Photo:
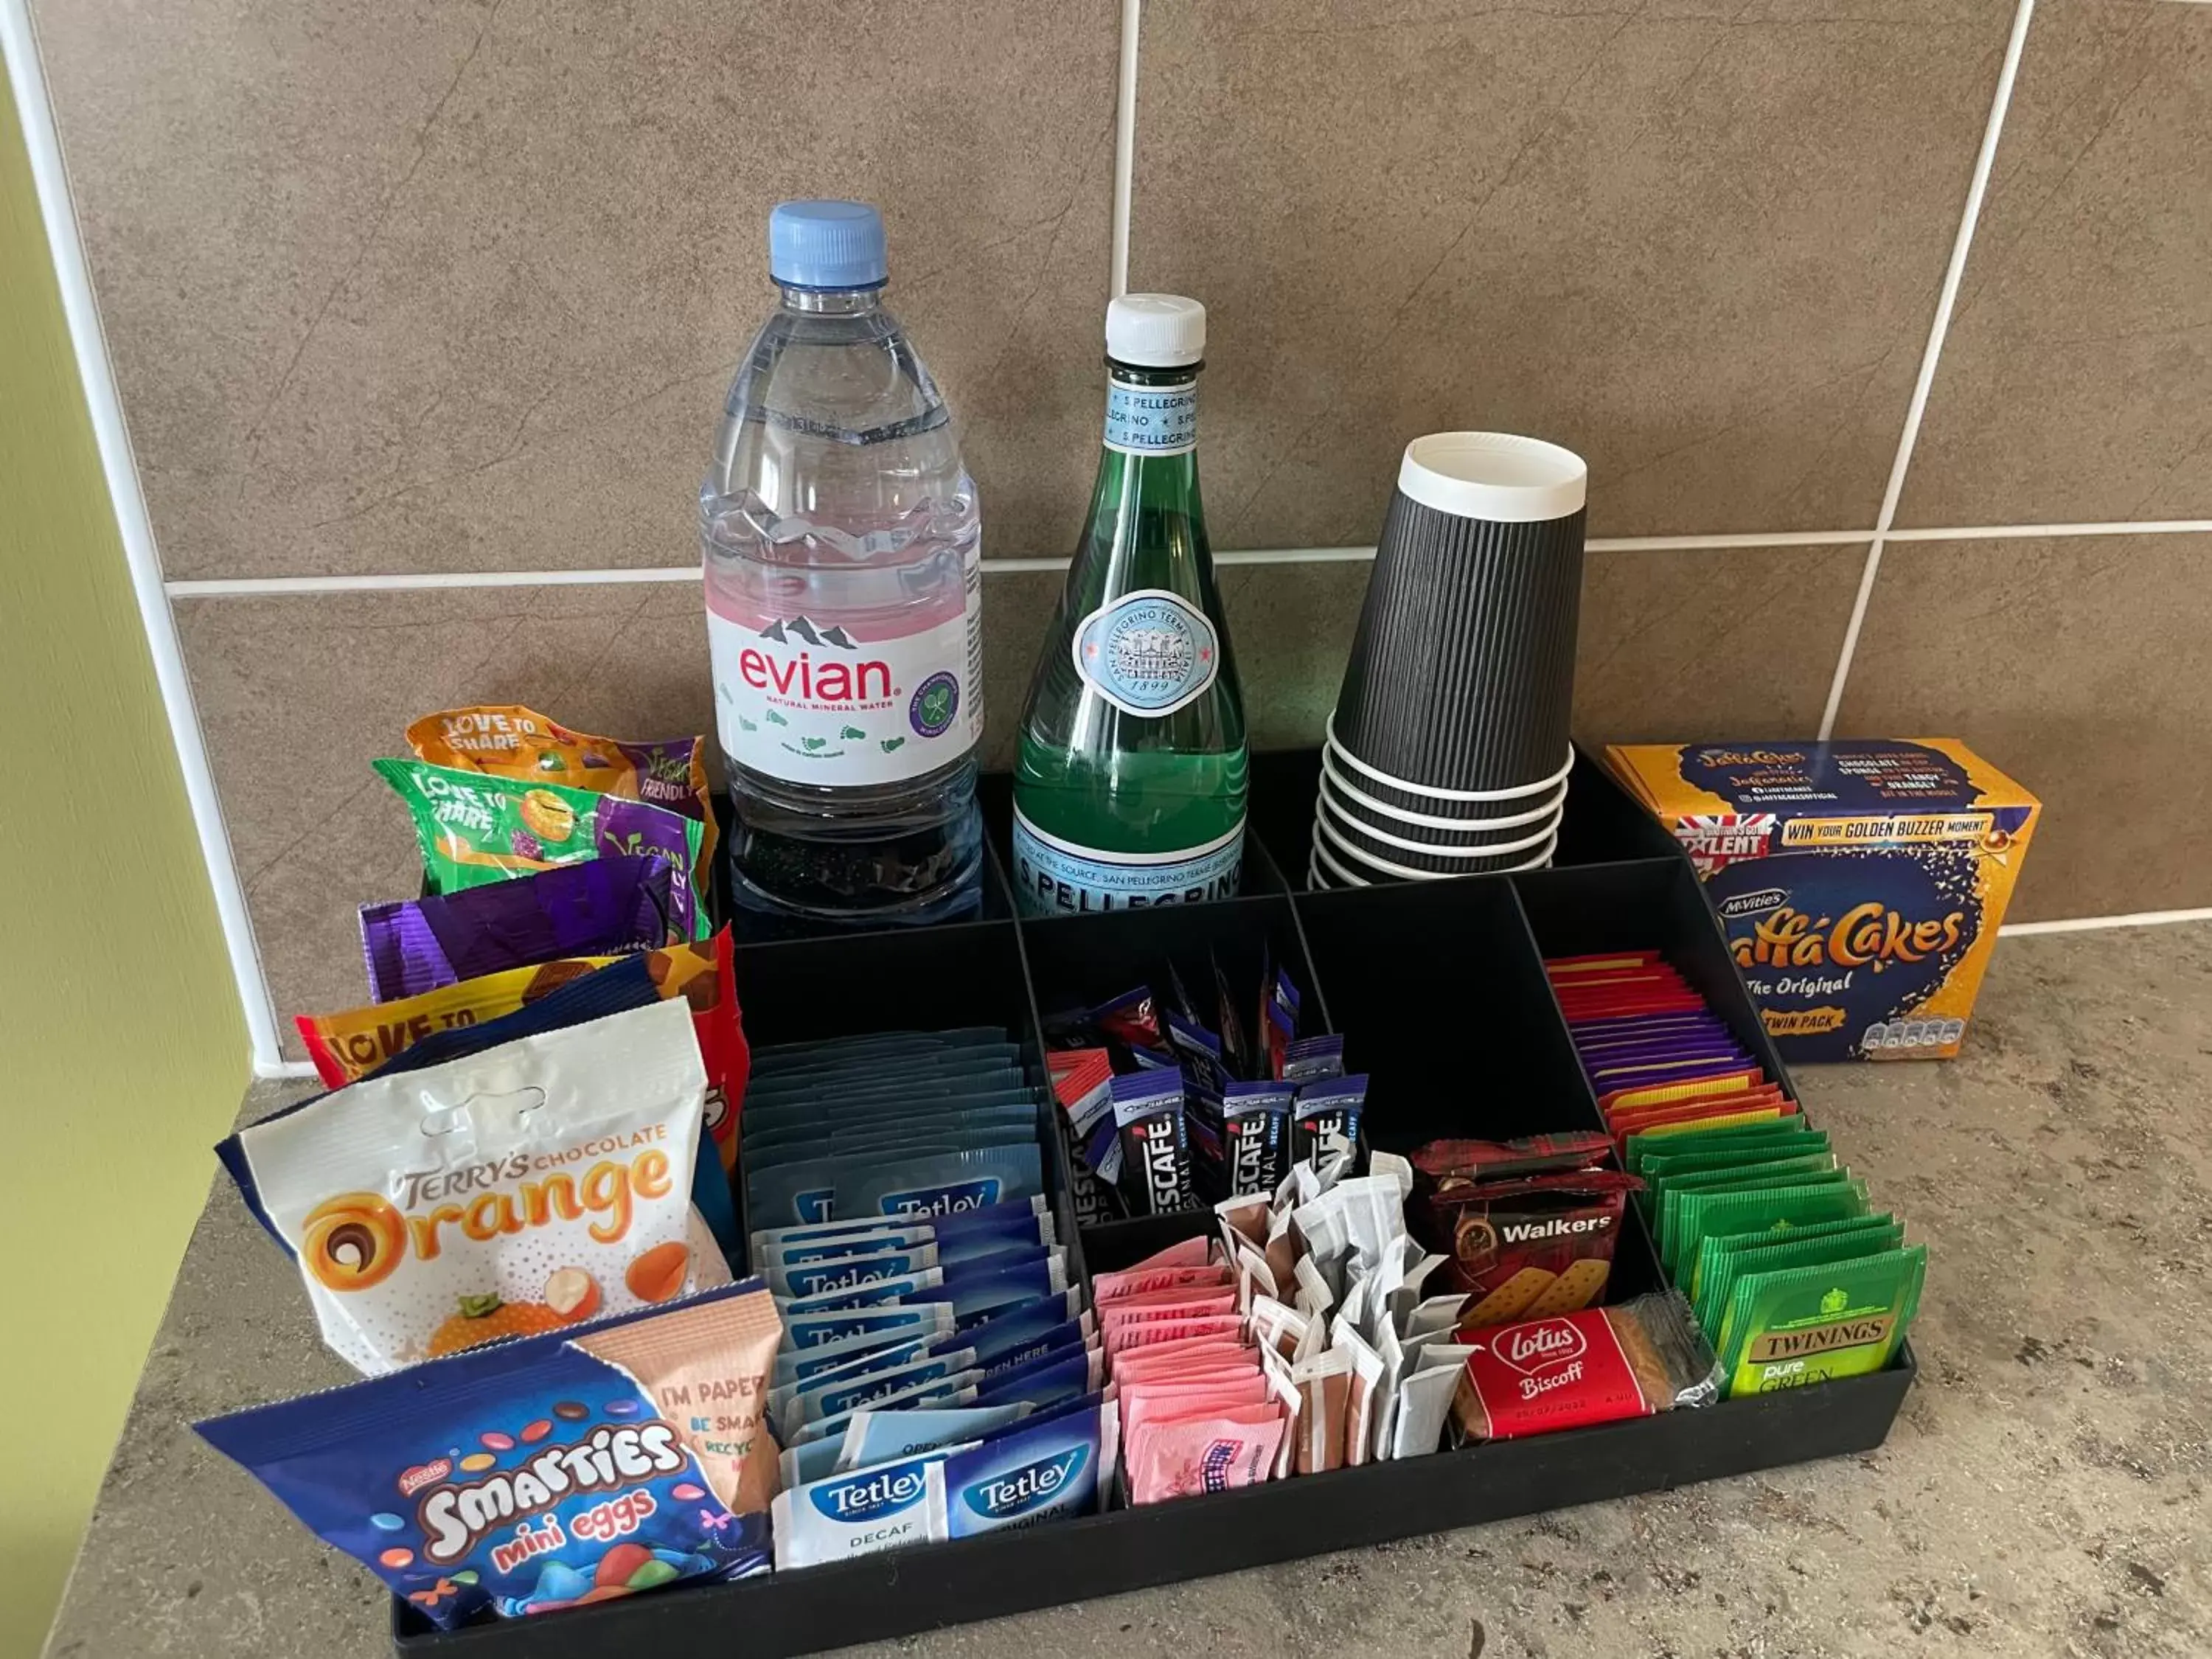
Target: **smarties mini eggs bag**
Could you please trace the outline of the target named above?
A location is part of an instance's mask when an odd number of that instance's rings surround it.
[[[371,1376],[468,1346],[668,1301],[729,1279],[726,1261],[690,1200],[707,1082],[687,1002],[670,999],[419,1070],[378,1074],[245,1131],[237,1138],[247,1178],[240,1183],[296,1257],[327,1345]]]
[[[442,1629],[488,1608],[506,1618],[613,1599],[682,1580],[738,1577],[767,1570],[769,1506],[777,1487],[776,1450],[761,1415],[778,1328],[771,1299],[757,1280],[704,1292],[677,1310],[653,1309],[476,1350],[392,1375],[198,1423],[201,1437],[253,1474],[317,1535],[360,1560]]]

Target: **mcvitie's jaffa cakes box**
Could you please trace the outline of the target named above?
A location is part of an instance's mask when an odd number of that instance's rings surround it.
[[[1953,738],[1610,746],[1612,769],[1685,847],[1702,878],[1766,1027],[1789,1060],[1940,1059],[1955,1056],[2040,807],[2033,795]]]

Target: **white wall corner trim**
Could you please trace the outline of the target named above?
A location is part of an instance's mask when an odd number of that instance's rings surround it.
[[[72,343],[139,611],[249,1035],[251,1061],[257,1075],[268,1075],[283,1062],[276,1024],[187,676],[90,282],[27,0],[0,0],[0,52],[4,54]]]

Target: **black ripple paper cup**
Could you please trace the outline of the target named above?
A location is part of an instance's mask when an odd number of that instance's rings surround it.
[[[1534,799],[1534,808],[1499,819],[1479,822],[1410,822],[1349,790],[1324,770],[1321,779],[1317,810],[1325,809],[1338,824],[1368,832],[1386,844],[1412,850],[1429,848],[1473,854],[1526,845],[1559,826],[1563,814],[1565,790],[1557,788]]]
[[[1339,816],[1324,802],[1317,809],[1315,824],[1316,847],[1328,850],[1338,866],[1368,881],[1419,880],[1463,875],[1534,869],[1547,863],[1556,846],[1559,823],[1536,826],[1533,833],[1489,848],[1427,848],[1402,846],[1403,838],[1376,833],[1366,826]]]
[[[1429,844],[1462,845],[1516,838],[1536,823],[1558,819],[1567,793],[1568,782],[1565,775],[1548,781],[1539,793],[1479,802],[1452,802],[1384,786],[1332,746],[1323,747],[1319,793],[1334,805],[1339,816]]]
[[[1515,434],[1467,432],[1429,434],[1407,446],[1331,726],[1337,748],[1413,793],[1425,790],[1538,793],[1568,757],[1584,533],[1587,465],[1559,446]]]

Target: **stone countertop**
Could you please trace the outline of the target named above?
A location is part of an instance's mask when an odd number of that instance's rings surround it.
[[[1923,1370],[1888,1442],[1879,1451],[975,1625],[866,1650],[983,1659],[1060,1655],[1389,1655],[1760,1659],[1837,1655],[2183,1656],[2212,1651],[2212,1327],[2203,1311],[2212,1228],[2212,927],[2179,927],[2008,939],[1999,951],[1965,1055],[1954,1063],[1807,1069],[1800,1077],[1809,1110],[1933,1255],[1915,1335]],[[201,1444],[193,1419],[348,1378],[322,1349],[291,1270],[220,1181],[191,1240],[50,1641],[49,1659],[228,1655],[362,1659],[387,1652],[386,1594],[368,1572],[320,1545],[246,1475]],[[248,1119],[304,1090],[267,1085],[248,1097]]]

